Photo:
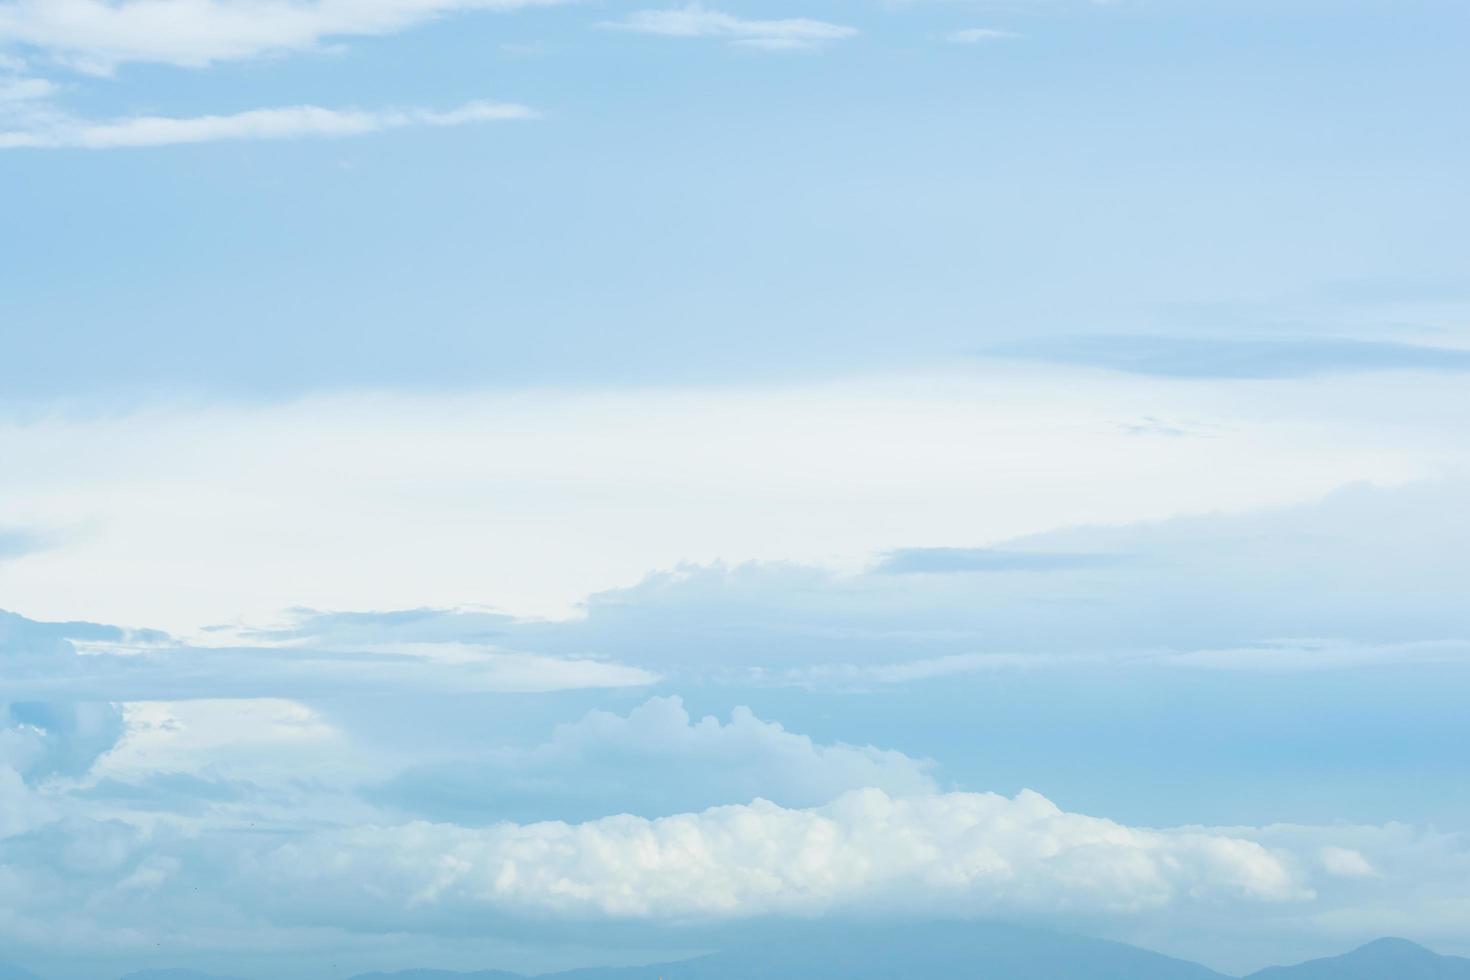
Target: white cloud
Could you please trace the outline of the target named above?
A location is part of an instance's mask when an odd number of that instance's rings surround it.
[[[295,930],[298,944],[319,944],[327,931],[424,937],[419,946],[533,920],[545,925],[599,921],[619,930],[798,915],[1033,919],[1141,941],[1135,930],[1222,935],[1290,934],[1294,941],[1347,945],[1388,931],[1434,938],[1462,936],[1470,854],[1465,837],[1400,825],[1146,828],[1064,810],[1037,794],[938,793],[925,786],[923,768],[893,752],[819,745],[741,712],[728,723],[690,719],[677,701],[655,699],[625,717],[595,711],[521,757],[532,776],[578,775],[608,763],[617,779],[683,779],[693,768],[753,765],[836,784],[818,769],[828,765],[856,780],[913,782],[912,790],[853,789],[813,808],[758,801],[654,817],[604,816],[577,822],[398,822],[352,798],[344,769],[394,764],[394,737],[354,747],[351,729],[300,703],[272,700],[127,706],[128,733],[87,779],[28,785],[0,758],[0,836],[32,834],[9,848],[0,876],[0,943],[46,948],[64,920],[71,944],[91,953],[177,942],[162,930],[184,924],[192,950],[230,950],[244,927]],[[171,785],[177,794],[203,793],[202,804],[182,813],[157,805]],[[148,776],[195,774],[151,783]]]
[[[678,8],[634,11],[621,20],[603,25],[616,29],[672,37],[709,37],[726,39],[737,45],[773,50],[810,48],[829,42],[853,37],[858,33],[855,28],[807,18],[764,20],[749,20],[694,4]]]
[[[52,809],[27,786],[19,773],[4,762],[4,743],[0,740],[0,839],[23,833],[44,824],[55,817]]]
[[[807,797],[812,803],[823,802],[850,788],[874,787],[905,796],[934,790],[928,764],[894,751],[865,746],[815,744],[810,737],[785,730],[781,725],[761,720],[747,707],[736,707],[728,724],[710,715],[694,721],[678,697],[655,697],[623,716],[594,710],[576,723],[558,726],[550,742],[536,750],[530,761],[537,766],[593,763],[602,766],[614,758],[635,771],[669,766],[679,770],[711,769],[722,782],[746,780],[760,788],[746,796]]]
[[[967,28],[951,32],[944,36],[946,40],[953,43],[972,44],[1020,37],[1016,33],[1004,30],[987,28]]]
[[[558,726],[550,740],[532,749],[502,751],[481,757],[411,769],[383,786],[373,797],[411,814],[479,822],[497,819],[586,818],[624,811],[649,815],[702,809],[709,806],[764,798],[788,807],[821,804],[850,789],[876,787],[899,797],[933,793],[932,763],[896,751],[838,743],[825,745],[757,717],[749,708],[737,707],[726,724],[712,716],[693,720],[678,697],[655,697],[623,716],[597,709],[577,722]]]
[[[0,104],[32,102],[51,97],[59,90],[59,86],[46,79],[31,77],[0,77]]]
[[[0,148],[43,148],[66,147],[92,149],[170,145],[232,140],[270,140],[315,137],[344,137],[412,126],[453,126],[481,122],[532,118],[533,112],[522,105],[477,101],[443,112],[422,109],[382,110],[337,110],[308,105],[250,110],[228,115],[185,117],[140,116],[110,121],[89,121],[54,118],[38,125],[10,132],[0,131]]]
[[[1323,869],[1330,874],[1342,877],[1373,877],[1378,874],[1366,857],[1356,849],[1337,846],[1324,846],[1319,852],[1319,860]]]
[[[309,706],[286,699],[204,699],[176,702],[135,702],[124,705],[125,730],[117,745],[95,763],[94,775],[132,775],[154,771],[191,772],[245,754],[260,754],[287,767],[301,766],[303,753],[340,742],[341,735]]]
[[[555,0],[119,0],[10,0],[0,3],[0,47],[10,45],[36,49],[80,69],[103,73],[124,62],[155,62],[191,66],[313,48],[324,39],[337,36],[387,34],[443,15],[466,10],[509,10]]]
[[[474,829],[431,823],[345,829],[280,846],[251,866],[263,877],[254,886],[290,896],[291,907],[314,908],[328,896],[375,896],[381,911],[460,914],[469,909],[547,912],[573,917],[678,920],[814,913],[875,907],[966,914],[1038,912],[1128,914],[1199,902],[1281,903],[1310,900],[1312,894],[1282,857],[1245,838],[1200,830],[1144,830],[1063,810],[1029,790],[1012,799],[992,794],[955,793],[898,799],[872,789],[850,792],[816,809],[789,809],[764,801],[652,819],[621,815],[574,825],[553,822]]]
[[[167,408],[117,415],[35,417],[0,421],[0,457],[10,465],[0,490],[0,511],[11,526],[86,528],[45,551],[0,564],[0,592],[8,606],[33,617],[148,625],[183,633],[241,617],[258,623],[288,607],[357,610],[493,605],[523,615],[567,615],[588,595],[685,562],[784,560],[858,569],[875,553],[917,545],[982,545],[1061,526],[1127,524],[1192,511],[1239,510],[1319,496],[1350,480],[1396,483],[1465,457],[1463,433],[1450,423],[1467,399],[1462,380],[1432,377],[1386,388],[1362,377],[1305,382],[1302,389],[1220,383],[1046,374],[997,372],[958,377],[873,378],[778,388],[648,389],[323,396],[283,403]],[[868,621],[903,602],[921,610],[946,587],[983,598],[1003,586],[1010,600],[1038,583],[1035,574],[950,583],[873,583],[850,603]],[[1141,439],[1118,431],[1110,420],[1135,415],[1139,404],[1221,425],[1212,438]],[[1057,541],[1061,550],[1139,550],[1133,528],[1100,543]],[[1231,529],[1199,544],[1227,555],[1262,544]],[[1191,574],[1153,577],[1180,587],[1213,569],[1190,564]],[[809,600],[808,592],[786,590],[778,598],[786,606]],[[1267,636],[1334,635],[1276,626]],[[1426,557],[1451,565],[1455,556],[1441,547]],[[770,597],[769,577],[746,590]],[[1160,554],[1167,562],[1185,559],[1183,547]],[[1095,570],[1123,583],[1130,570]],[[1021,650],[1002,637],[990,649]]]

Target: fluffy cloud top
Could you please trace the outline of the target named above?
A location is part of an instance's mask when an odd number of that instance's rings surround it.
[[[481,829],[427,823],[347,829],[276,847],[250,866],[257,887],[279,889],[291,906],[312,907],[330,895],[357,895],[369,911],[454,915],[468,908],[550,912],[581,918],[650,918],[666,920],[817,912],[872,906],[954,912],[1019,911],[1125,913],[1195,902],[1291,902],[1313,897],[1282,857],[1247,839],[1203,831],[1151,831],[1064,811],[1031,791],[1012,799],[990,794],[953,793],[896,800],[879,790],[860,790],[815,809],[788,809],[763,801],[653,819],[622,815],[581,823],[503,824]]]
[[[897,796],[925,794],[935,790],[930,763],[890,750],[841,744],[822,744],[757,717],[749,708],[736,707],[728,724],[710,716],[694,721],[678,697],[653,698],[624,716],[595,710],[577,722],[558,726],[548,742],[527,751],[512,750],[456,762],[413,767],[378,789],[373,798],[410,813],[474,824],[506,819],[587,818],[622,811],[647,815],[696,810],[722,803],[744,803],[761,796],[787,806],[817,806],[850,789],[875,787]]]
[[[16,911],[0,920],[0,938],[16,948],[42,948],[57,941],[56,921],[65,920],[68,940],[93,951],[154,944],[163,922],[187,923],[206,946],[221,929],[235,938],[264,928],[275,942],[298,942],[317,929],[357,935],[469,936],[540,921],[634,930],[789,915],[1004,916],[1086,924],[1124,939],[1139,921],[1176,929],[1264,922],[1301,933],[1358,939],[1414,915],[1419,936],[1455,935],[1470,855],[1464,838],[1404,827],[1142,827],[1062,809],[1038,794],[936,793],[926,765],[894,752],[813,742],[740,710],[727,722],[691,719],[678,699],[654,699],[624,716],[598,710],[558,729],[541,746],[492,755],[483,782],[473,785],[502,816],[482,821],[404,821],[351,792],[374,772],[414,757],[413,744],[388,752],[355,740],[353,727],[303,704],[281,700],[128,705],[122,741],[97,759],[115,729],[116,710],[11,710],[0,752],[0,893]],[[762,782],[785,802],[758,799],[733,805],[544,822],[517,817],[507,799],[550,799],[546,786],[590,783],[586,805],[616,804],[618,781],[681,786],[686,800],[705,792],[732,799]],[[34,737],[40,732],[74,743],[69,758],[37,769]],[[836,797],[813,807],[799,801],[830,792]],[[35,778],[23,780],[15,765],[31,765]]]

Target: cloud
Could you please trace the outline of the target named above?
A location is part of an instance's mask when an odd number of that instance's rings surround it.
[[[276,53],[311,49],[329,37],[388,34],[455,12],[474,10],[510,10],[543,3],[549,0],[120,0],[6,0],[0,3],[0,47],[7,45],[36,50],[82,70],[105,73],[126,62],[151,62],[194,67]]]
[[[749,20],[694,4],[683,7],[632,12],[623,19],[602,25],[614,29],[671,37],[723,38],[737,45],[774,50],[811,48],[833,41],[851,38],[858,33],[855,28],[812,19],[796,18],[769,20]]]
[[[1029,790],[1012,799],[992,794],[955,793],[898,799],[872,788],[844,794],[821,808],[789,809],[764,801],[651,819],[622,815],[581,823],[504,824],[478,829],[429,823],[343,829],[280,845],[252,861],[251,890],[281,894],[287,909],[307,915],[331,896],[359,896],[360,911],[424,920],[472,909],[549,913],[577,919],[681,920],[823,913],[841,909],[882,908],[962,914],[1080,911],[1125,915],[1190,903],[1231,901],[1285,903],[1309,900],[1313,894],[1283,857],[1247,839],[1202,830],[1148,831],[1065,811]]]
[[[976,572],[1059,571],[1104,567],[1117,563],[1122,557],[1117,555],[1008,550],[985,548],[908,548],[892,550],[884,554],[873,570],[878,574],[950,574]]]
[[[47,79],[32,77],[5,77],[0,74],[0,108],[10,104],[32,102],[52,97],[59,92],[60,87]]]
[[[1461,598],[1470,587],[1470,536],[1460,480],[1395,487],[1350,486],[1311,504],[1116,526],[1077,527],[981,548],[918,548],[887,551],[873,568],[851,572],[797,563],[689,564],[649,574],[633,585],[592,594],[575,617],[552,620],[521,618],[479,608],[346,613],[297,610],[278,622],[209,631],[208,646],[192,646],[156,633],[0,616],[0,654],[8,657],[8,683],[17,700],[165,700],[189,697],[313,697],[330,691],[499,692],[635,687],[667,678],[846,687],[919,682],[968,673],[1077,666],[1131,669],[1288,671],[1347,670],[1385,664],[1463,663],[1470,659],[1470,619]]]
[[[1372,865],[1360,851],[1350,848],[1328,845],[1319,850],[1319,859],[1322,866],[1328,873],[1342,877],[1375,877],[1377,873]]]
[[[676,943],[704,923],[727,923],[726,941],[749,942],[767,915],[820,916],[845,929],[876,920],[898,930],[927,918],[1032,920],[1125,937],[1134,931],[1201,932],[1238,936],[1281,933],[1297,943],[1341,945],[1391,931],[1444,942],[1462,938],[1470,848],[1463,837],[1399,825],[1141,828],[1060,808],[1039,794],[944,793],[897,799],[876,790],[859,790],[814,808],[787,808],[763,801],[649,819],[624,815],[580,822],[505,823],[477,828],[427,822],[249,829],[243,825],[191,826],[161,820],[132,824],[73,816],[0,809],[0,895],[9,910],[0,920],[0,936],[14,952],[49,949],[63,937],[77,952],[122,959],[145,950],[233,953],[264,939],[293,957],[326,941],[337,956],[386,935],[420,939],[409,958],[473,936],[577,933]],[[1356,853],[1380,875],[1343,874],[1321,858],[1332,849]],[[20,800],[0,771],[0,804]]]
[[[583,619],[552,623],[517,623],[503,641],[527,651],[586,651],[687,673],[751,667],[748,678],[821,677],[896,681],[1031,664],[1043,668],[1082,663],[1212,669],[1303,670],[1466,660],[1470,647],[1470,617],[1459,598],[1470,585],[1470,522],[1459,502],[1466,491],[1461,481],[1432,481],[1394,488],[1352,485],[1311,504],[1127,525],[1073,528],[1020,539],[989,549],[921,549],[892,552],[873,571],[851,574],[787,563],[687,566],[649,575],[642,583],[590,596]]]
[[[155,630],[127,630],[95,623],[41,623],[0,609],[0,660],[6,665],[6,695],[16,700],[53,701],[121,700],[144,701],[316,696],[326,693],[534,693],[591,688],[639,687],[657,681],[657,675],[641,668],[585,657],[537,654],[461,642],[413,644],[380,643],[370,649],[333,649],[330,645],[189,647]]]
[[[15,558],[41,550],[48,544],[47,538],[29,531],[0,528],[0,560]]]
[[[233,114],[190,117],[140,116],[111,121],[52,119],[37,127],[0,132],[0,148],[68,148],[101,149],[173,145],[221,141],[345,137],[415,126],[455,126],[473,123],[533,118],[534,113],[524,106],[478,100],[444,112],[421,109],[367,111],[330,109],[309,105],[249,110]]]
[[[585,819],[616,811],[650,816],[764,798],[786,806],[810,806],[825,802],[847,790],[874,786],[899,797],[933,792],[932,764],[895,751],[837,743],[824,745],[759,718],[748,708],[736,707],[727,723],[710,716],[694,721],[678,697],[657,697],[622,716],[598,709],[576,722],[558,726],[549,741],[529,750],[507,750],[478,758],[410,768],[373,792],[370,798],[412,814],[471,823],[558,818]]]
[[[975,44],[984,42],[1016,38],[1021,35],[1010,31],[988,28],[967,28],[953,31],[945,35],[945,40],[953,43],[968,44]]]
[[[1170,378],[1275,379],[1382,371],[1420,371],[1453,372],[1470,371],[1470,349],[1354,339],[1302,337],[1238,339],[1135,335],[1058,338],[994,346],[982,352],[986,356],[1068,364]]]
[[[28,832],[53,820],[55,815],[51,807],[28,786],[19,772],[5,764],[0,754],[0,840]],[[5,747],[0,744],[0,753],[5,752]]]
[[[75,811],[74,800],[42,801],[0,775],[0,802],[27,804],[0,809],[0,897],[30,896],[0,920],[0,936],[15,948],[56,942],[58,920],[76,949],[96,952],[174,946],[182,932],[193,950],[232,949],[245,936],[273,928],[283,950],[333,939],[337,949],[379,934],[449,938],[539,928],[637,929],[754,920],[774,915],[851,917],[878,914],[897,925],[930,917],[1108,923],[1107,932],[1137,921],[1177,928],[1254,918],[1320,934],[1313,917],[1354,915],[1379,903],[1402,902],[1408,915],[1457,891],[1469,854],[1462,839],[1400,827],[1143,828],[1065,810],[1038,794],[929,793],[899,798],[875,789],[852,790],[819,807],[793,808],[763,800],[653,818],[620,815],[579,822],[499,823],[478,828],[445,823],[356,820],[333,827],[286,810],[272,823],[182,821],[157,813],[144,820],[99,820]],[[1346,877],[1320,860],[1328,847],[1354,851],[1393,875]],[[93,808],[109,800],[94,794],[84,799]]]
[[[228,765],[242,755],[260,755],[283,768],[299,767],[304,752],[340,741],[341,735],[311,707],[287,699],[200,699],[172,702],[130,702],[124,706],[125,732],[96,764],[95,775],[114,776],[153,772],[191,772]]]
[[[87,771],[97,759],[114,746],[124,731],[123,714],[118,706],[109,702],[16,702],[8,704],[0,703],[0,764],[7,764],[30,782],[58,775],[76,775]]]
[[[1134,928],[1289,931],[1293,936],[1362,936],[1417,915],[1417,935],[1455,935],[1470,857],[1464,837],[1400,826],[1141,827],[1061,808],[1040,795],[934,791],[926,765],[895,752],[816,742],[738,710],[727,722],[691,718],[678,699],[652,699],[625,715],[594,710],[536,747],[486,755],[487,768],[517,792],[553,801],[548,785],[592,781],[587,798],[618,808],[617,782],[693,784],[663,801],[747,792],[761,781],[785,800],[549,821],[508,813],[496,820],[404,820],[351,795],[352,782],[414,755],[389,733],[373,746],[307,704],[279,700],[127,705],[125,735],[81,777],[27,783],[0,757],[0,897],[12,911],[0,917],[0,938],[10,949],[48,949],[57,942],[59,921],[72,948],[95,955],[159,948],[226,952],[270,935],[277,949],[347,948],[381,935],[449,938],[577,928],[677,944],[677,928],[784,916],[880,917],[900,924],[929,917],[1031,919],[1118,934]],[[829,792],[833,798],[811,806],[795,801]]]
[[[37,527],[87,527],[45,554],[0,565],[4,605],[38,617],[150,623],[187,636],[203,624],[260,621],[295,603],[345,610],[490,605],[524,616],[568,616],[586,595],[628,585],[651,569],[771,558],[859,567],[874,554],[915,545],[1044,550],[1016,539],[1048,528],[1136,522],[1191,511],[1235,511],[1316,497],[1353,479],[1393,483],[1469,460],[1457,419],[1466,395],[1458,377],[1350,379],[1305,389],[1275,384],[1247,399],[1209,384],[1183,385],[1101,374],[1044,385],[999,368],[995,376],[889,378],[775,388],[492,391],[422,395],[349,393],[267,403],[228,402],[66,418],[51,413],[0,425],[0,458],[8,461],[4,511]],[[1145,414],[1219,425],[1210,439],[1148,439],[1119,431],[1114,420]],[[0,360],[20,384],[26,371]],[[1045,550],[1082,551],[1052,542]]]

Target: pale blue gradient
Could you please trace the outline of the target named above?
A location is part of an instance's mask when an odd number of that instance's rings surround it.
[[[100,151],[14,150],[0,153],[0,185],[9,233],[0,238],[0,388],[8,400],[88,400],[120,393],[269,396],[328,386],[456,386],[788,377],[941,360],[1038,338],[1147,333],[1164,339],[1249,333],[1291,341],[1314,370],[1433,364],[1396,344],[1452,341],[1466,304],[1469,143],[1459,121],[1470,13],[1458,2],[1095,4],[854,6],[817,0],[804,8],[741,9],[742,16],[809,16],[859,27],[860,35],[813,52],[736,51],[715,40],[652,37],[597,29],[619,9],[573,5],[501,15],[459,14],[388,37],[350,39],[340,50],[191,69],[127,64],[106,81],[53,68],[68,110],[92,117],[223,113],[276,105],[451,107],[478,97],[524,102],[543,115],[535,121],[331,139]],[[989,45],[946,44],[944,34],[977,23],[1022,35]],[[1153,369],[1198,373],[1209,349],[1174,346]]]
[[[207,65],[78,62],[70,48],[5,42],[13,0],[0,0],[0,141],[58,118],[207,117],[302,105],[407,121],[370,133],[121,148],[0,147],[0,426],[28,463],[0,471],[0,561],[10,583],[74,581],[73,545],[91,579],[47,614],[0,597],[0,956],[62,980],[176,966],[294,980],[417,966],[542,971],[665,960],[820,928],[924,933],[933,918],[1012,919],[1147,945],[1238,973],[1403,932],[1449,952],[1469,952],[1470,854],[1470,530],[1464,378],[1470,367],[1469,5],[1453,0],[1219,0],[710,4],[748,22],[805,18],[856,29],[797,50],[628,31],[633,0],[472,11]],[[507,524],[557,555],[638,549],[667,525],[680,494],[769,523],[778,548],[751,561],[649,559],[560,618],[533,618],[496,594],[333,603],[197,570],[285,567],[317,549],[347,551],[369,589],[378,570],[547,576]],[[240,612],[185,627],[92,612],[112,582]],[[956,845],[939,831],[988,806],[1076,849],[1060,873],[1000,835]],[[1009,488],[1021,531],[975,536],[949,520],[991,487]],[[243,556],[195,542],[222,522],[253,532],[287,525],[292,540]],[[944,522],[858,549],[846,525],[932,509]],[[607,448],[612,437],[696,407],[703,427]],[[533,118],[465,123],[452,110],[481,99],[527,106]],[[699,859],[643,880],[669,826]],[[304,494],[344,460],[366,460],[349,492]],[[826,381],[858,385],[864,423],[845,418]],[[808,482],[817,442],[856,448]],[[462,414],[455,396],[533,390]],[[611,389],[621,399],[600,437],[588,426]],[[721,840],[767,827],[720,866]],[[326,433],[277,451],[318,412]],[[689,915],[660,919],[657,908],[667,884]],[[810,407],[797,438],[779,445],[786,414]],[[1318,498],[1258,490],[1342,482]],[[855,850],[781,851],[791,837]],[[1274,501],[1210,514],[1206,499]],[[149,424],[71,431],[112,415]],[[498,444],[504,469],[467,465]],[[829,507],[844,480],[861,508]],[[928,384],[951,401],[914,411]]]

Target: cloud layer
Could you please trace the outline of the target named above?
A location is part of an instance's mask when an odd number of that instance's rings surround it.
[[[984,352],[988,355],[1086,366],[1136,374],[1178,378],[1284,379],[1326,375],[1392,371],[1470,372],[1470,349],[1378,340],[1315,336],[1211,337],[1160,335],[1093,335],[999,345]]]
[[[9,606],[34,617],[144,623],[185,634],[204,624],[264,619],[293,604],[347,611],[490,604],[520,615],[567,615],[586,595],[623,587],[654,568],[777,558],[800,564],[859,566],[875,553],[915,547],[1021,550],[1015,538],[1052,528],[1156,520],[1181,511],[1236,511],[1317,497],[1349,481],[1392,483],[1444,471],[1466,461],[1456,425],[1465,389],[1454,378],[1429,376],[1385,391],[1365,377],[1293,391],[1262,383],[1245,399],[1221,387],[1110,377],[1037,382],[1000,374],[865,380],[767,389],[723,388],[716,397],[685,389],[352,395],[75,418],[47,415],[0,426],[0,455],[15,464],[0,494],[9,527],[83,527],[59,547],[0,564],[0,590]],[[1138,432],[1124,424],[1145,416],[1201,422],[1190,437]]]
[[[1153,927],[1239,929],[1248,921],[1312,935],[1353,936],[1416,916],[1415,935],[1454,935],[1470,850],[1463,838],[1400,827],[1143,828],[1063,810],[1038,794],[929,793],[899,798],[875,789],[850,791],[819,807],[791,808],[764,801],[650,818],[622,815],[580,822],[498,823],[483,827],[427,822],[395,823],[356,818],[333,827],[308,824],[247,830],[244,823],[104,822],[81,815],[65,798],[43,796],[0,768],[5,820],[0,830],[0,894],[11,900],[0,934],[20,949],[58,933],[49,924],[70,907],[65,933],[96,952],[154,940],[166,912],[176,924],[242,937],[269,929],[285,944],[292,933],[413,934],[451,938],[545,922],[680,926],[782,915],[839,917],[880,913],[898,920],[995,916],[1077,923],[1124,935],[1144,916]]]

